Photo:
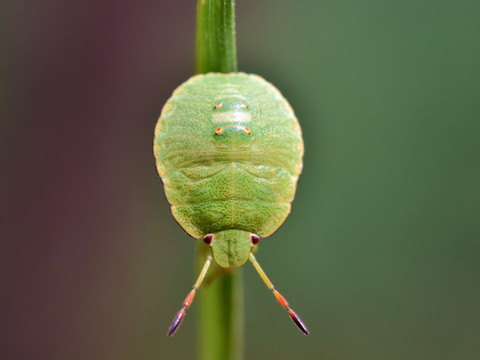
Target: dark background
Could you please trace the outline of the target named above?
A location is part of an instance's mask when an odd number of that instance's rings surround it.
[[[257,257],[276,285],[309,326],[311,337],[302,337],[248,263],[245,269],[247,359],[478,359],[480,355],[480,162],[480,29],[478,1],[352,1],[237,0],[237,30],[239,70],[257,73],[274,83],[291,103],[304,130],[306,151],[304,168],[290,218],[274,236],[263,241]],[[195,1],[49,1],[17,0],[0,3],[2,43],[0,64],[1,202],[1,355],[1,359],[189,359],[194,356],[196,310],[195,303],[179,333],[169,340],[165,331],[194,280],[194,242],[172,218],[155,167],[152,152],[153,130],[162,106],[175,87],[194,73]]]

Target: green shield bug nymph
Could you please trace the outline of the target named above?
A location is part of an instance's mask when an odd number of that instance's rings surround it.
[[[300,127],[291,107],[275,87],[257,75],[241,73],[195,75],[175,90],[163,109],[155,129],[154,152],[158,171],[163,181],[165,192],[175,218],[187,233],[195,238],[202,238],[211,248],[214,261],[223,268],[240,267],[249,259],[266,284],[302,332],[308,336],[308,330],[299,317],[289,306],[287,301],[275,288],[261,268],[251,251],[262,237],[268,237],[277,230],[289,214],[296,187],[297,180],[302,168],[303,144]],[[205,266],[170,327],[168,335],[173,335],[181,322],[212,261],[212,256],[208,256]]]

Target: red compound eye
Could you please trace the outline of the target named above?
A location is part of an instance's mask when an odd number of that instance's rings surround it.
[[[251,240],[253,245],[255,245],[259,242],[260,238],[259,236],[255,234],[251,234]]]
[[[203,239],[206,244],[209,245],[211,244],[213,237],[213,235],[212,234],[208,234],[203,238],[205,239]]]

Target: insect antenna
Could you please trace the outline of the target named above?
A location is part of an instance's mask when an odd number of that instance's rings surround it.
[[[249,258],[258,273],[269,289],[271,290],[278,301],[288,312],[291,319],[304,335],[309,335],[309,332],[306,326],[298,315],[294,311],[294,310],[290,308],[288,303],[286,299],[274,288],[274,286],[258,263],[256,259],[252,253],[250,253]]]
[[[168,336],[173,336],[178,329],[184,318],[186,314],[186,310],[189,308],[193,301],[196,292],[204,279],[212,260],[211,255],[208,255],[205,263],[192,289],[185,299],[183,303],[182,307],[176,315],[168,331]]]

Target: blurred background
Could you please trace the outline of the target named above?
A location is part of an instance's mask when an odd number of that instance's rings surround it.
[[[246,359],[480,359],[480,140],[480,3],[476,1],[352,1],[237,0],[237,31],[239,70],[258,73],[277,86],[293,106],[304,131],[306,148],[304,168],[290,217],[277,233],[262,242],[257,257],[275,284],[309,326],[311,337],[302,337],[248,263],[245,267]],[[195,241],[183,232],[171,215],[155,167],[152,152],[153,130],[162,106],[174,89],[194,73],[195,1],[106,1],[14,0],[0,3],[1,56],[0,61],[1,205],[1,359],[191,359],[195,355],[195,302],[177,336],[167,339],[166,330],[193,282]]]

